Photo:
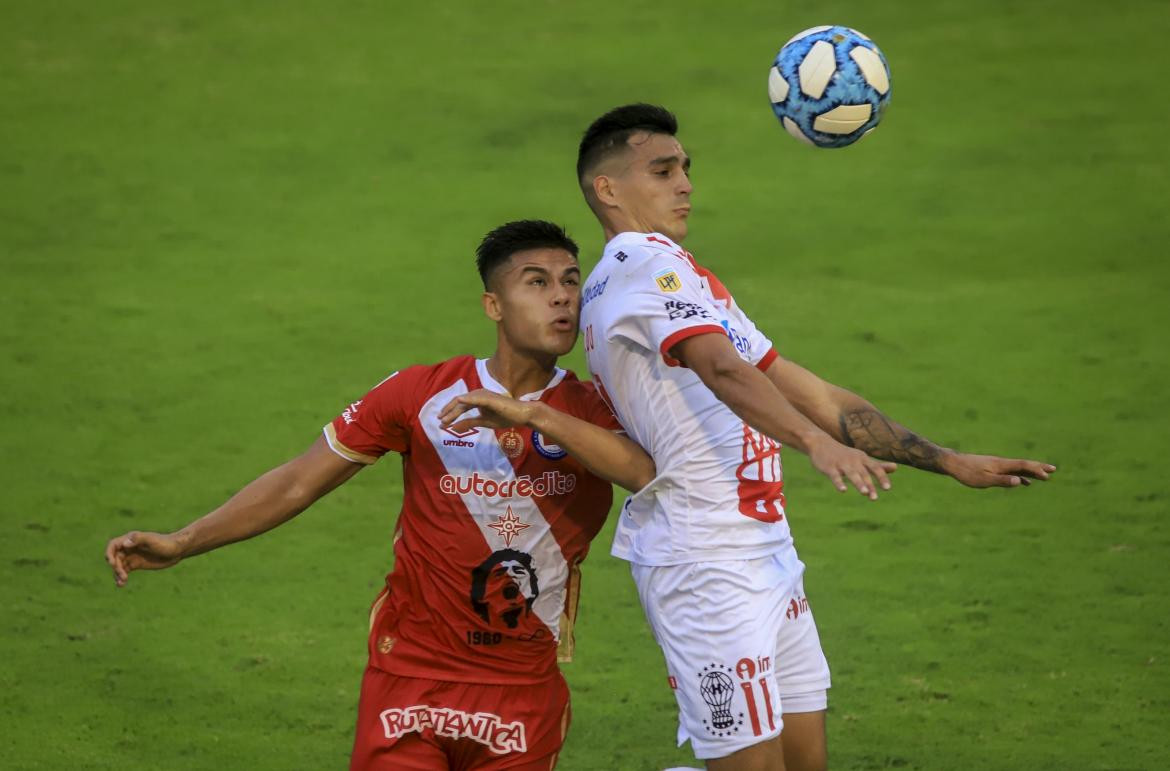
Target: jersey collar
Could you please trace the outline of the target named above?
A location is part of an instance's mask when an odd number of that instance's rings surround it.
[[[622,247],[643,246],[650,246],[665,250],[682,260],[683,255],[687,253],[685,249],[663,234],[655,232],[648,233],[632,231],[624,231],[615,235],[604,247],[603,254],[608,256],[620,251]]]
[[[508,396],[512,396],[509,391],[490,374],[487,367],[487,359],[476,359],[477,374],[482,385],[488,390]],[[539,400],[544,393],[560,384],[566,374],[566,370],[556,366],[553,375],[548,383],[541,390],[516,397],[519,401],[532,401]]]

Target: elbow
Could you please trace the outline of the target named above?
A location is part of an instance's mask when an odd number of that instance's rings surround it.
[[[302,512],[310,506],[314,500],[310,492],[307,488],[298,485],[286,490],[281,500],[281,506],[282,514],[294,516]]]
[[[635,493],[645,488],[652,483],[657,476],[657,471],[656,466],[651,458],[647,454],[640,463],[633,464],[634,474],[630,480],[627,489]]]
[[[712,377],[717,380],[725,382],[738,378],[742,373],[744,361],[737,357],[721,357],[714,362],[711,372]]]

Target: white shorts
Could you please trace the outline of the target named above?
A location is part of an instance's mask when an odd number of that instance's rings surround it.
[[[745,560],[727,560],[658,567],[630,564],[650,627],[665,656],[669,682],[679,706],[678,744],[690,740],[697,759],[719,758],[774,737],[782,731],[782,713],[824,711],[831,678],[802,582],[804,566],[791,550],[779,554]]]

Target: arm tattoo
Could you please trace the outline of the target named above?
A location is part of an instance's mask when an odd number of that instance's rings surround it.
[[[863,451],[876,458],[944,474],[940,463],[944,450],[931,442],[889,419],[871,406],[841,411],[839,418],[840,429],[845,443]]]

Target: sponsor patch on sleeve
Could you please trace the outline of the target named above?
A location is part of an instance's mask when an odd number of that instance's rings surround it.
[[[667,293],[673,293],[679,291],[682,287],[681,280],[675,270],[671,269],[664,269],[654,274],[655,281],[660,291]]]
[[[678,300],[672,300],[664,302],[664,309],[667,313],[668,319],[672,321],[680,320],[688,320],[696,317],[704,319],[713,320],[712,314],[699,304],[695,303]],[[727,322],[723,322],[725,326]]]

